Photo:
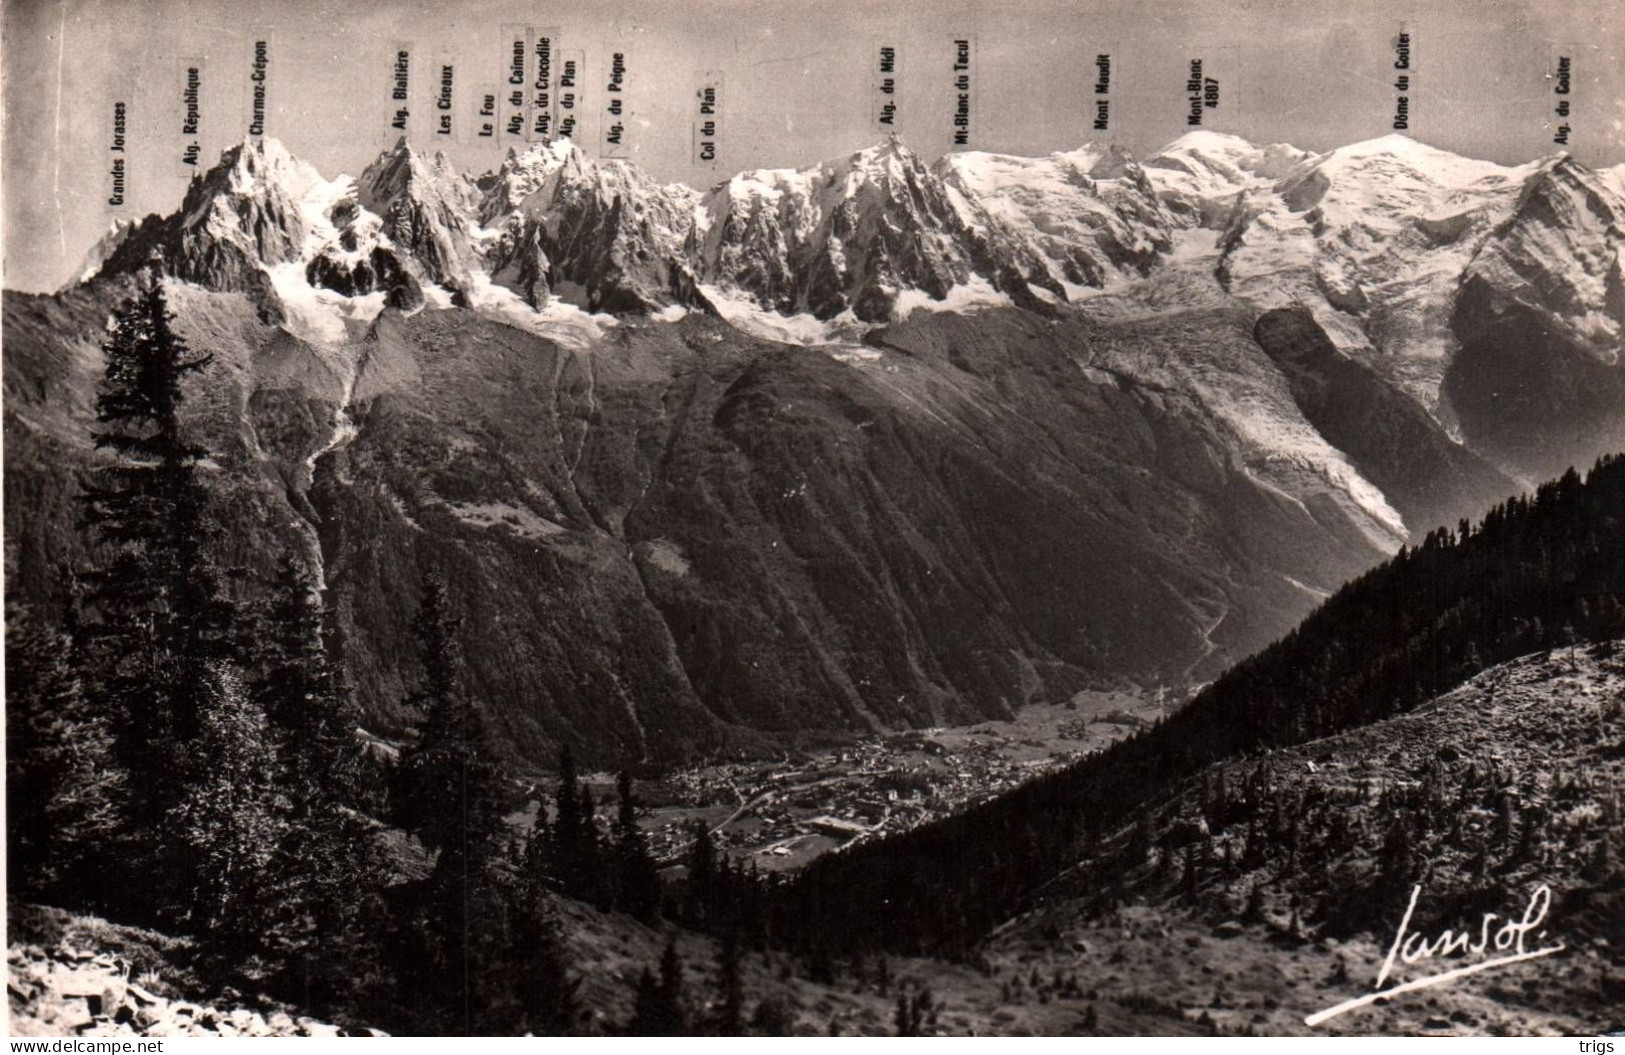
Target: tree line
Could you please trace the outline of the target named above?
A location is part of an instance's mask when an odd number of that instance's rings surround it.
[[[1313,740],[1403,712],[1495,664],[1537,651],[1625,637],[1625,456],[1601,458],[1585,478],[1575,471],[1495,506],[1479,523],[1439,529],[1340,589],[1285,638],[1229,670],[1178,712],[1101,752],[960,813],[814,861],[771,899],[770,925],[778,939],[809,954],[826,955],[864,949],[970,958],[981,936],[1044,898],[1044,886],[1100,844],[1144,819],[1146,806],[1212,764]]]

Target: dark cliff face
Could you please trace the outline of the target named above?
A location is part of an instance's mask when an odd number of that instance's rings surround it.
[[[1450,526],[1518,490],[1516,483],[1476,454],[1453,441],[1427,412],[1373,370],[1339,352],[1306,308],[1266,311],[1255,325],[1255,339],[1287,376],[1294,400],[1308,421],[1390,500],[1418,541],[1436,526]]]
[[[1091,684],[1202,681],[1283,631],[1315,601],[1295,580],[1325,587],[1372,564],[1381,552],[1332,505],[1301,505],[1256,482],[1225,429],[1189,396],[1081,368],[1082,353],[1125,338],[1112,328],[1009,311],[977,316],[924,316],[873,335],[865,353],[848,357],[757,341],[698,314],[676,324],[626,319],[591,350],[572,350],[460,309],[385,315],[339,352],[314,348],[260,321],[243,297],[181,288],[174,303],[189,341],[218,357],[186,410],[213,450],[228,562],[264,571],[287,549],[316,553],[346,632],[345,662],[374,726],[397,731],[411,719],[399,703],[414,674],[408,626],[421,570],[441,568],[463,615],[469,680],[519,760],[542,763],[565,741],[596,763],[677,760],[721,750],[752,750],[801,733],[975,721]],[[101,361],[95,345],[113,293],[95,285],[63,298],[7,298],[6,533],[20,594],[45,597],[54,562],[86,559],[72,524],[72,491],[91,458],[86,429]],[[1195,320],[1227,354],[1261,356],[1240,316]]]
[[[1080,383],[1068,349],[1082,332],[1059,333],[1032,316],[921,321],[876,338],[883,358],[871,366],[752,340],[698,316],[677,325],[629,323],[601,348],[579,353],[457,311],[381,319],[355,392],[357,438],[322,463],[314,490],[329,578],[352,632],[348,661],[372,708],[387,713],[400,691],[408,615],[421,567],[444,567],[465,607],[473,681],[499,707],[517,750],[530,757],[565,739],[599,757],[664,759],[804,732],[970,722],[1124,677],[1173,682],[1208,676],[1278,631],[1310,601],[1279,573],[1316,581],[1355,571],[1376,556],[1352,528],[1302,537],[1296,514],[1229,464],[1225,436],[1197,411],[1122,385]]]
[[[1531,480],[1559,475],[1571,465],[1587,467],[1599,453],[1618,450],[1625,442],[1625,363],[1621,359],[1621,334],[1625,327],[1625,210],[1595,175],[1565,158],[1524,186],[1516,209],[1464,273],[1450,324],[1459,346],[1445,376],[1443,392],[1459,416],[1467,441]]]
[[[1531,479],[1556,476],[1571,466],[1588,466],[1600,452],[1625,448],[1625,366],[1599,358],[1596,349],[1534,305],[1502,300],[1486,282],[1470,277],[1463,288],[1451,323],[1461,347],[1445,376],[1443,392],[1457,413],[1467,441],[1515,471]]]

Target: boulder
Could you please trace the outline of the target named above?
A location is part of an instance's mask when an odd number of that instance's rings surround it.
[[[166,1010],[161,1002],[139,1008],[135,1011],[133,1022],[136,1028],[150,1035],[150,1031],[165,1021],[167,1017]]]
[[[53,1012],[54,1024],[59,1029],[70,1032],[76,1032],[94,1022],[94,1017],[91,1013],[87,999],[80,997],[67,997],[54,1002]]]
[[[307,1017],[299,1017],[295,1022],[298,1035],[312,1037],[337,1037],[342,1035],[338,1027],[317,1021]]]

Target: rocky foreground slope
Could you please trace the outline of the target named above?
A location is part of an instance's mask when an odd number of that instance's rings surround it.
[[[1625,773],[1625,648],[1618,643],[1532,655],[1495,667],[1408,713],[1343,734],[1210,769],[1158,801],[1148,838],[1139,824],[1106,835],[1098,848],[958,964],[901,956],[844,959],[815,981],[805,961],[783,953],[750,951],[742,958],[744,1002],[753,1021],[782,1033],[887,1035],[894,1031],[896,998],[926,996],[920,1031],[928,1035],[1595,1035],[1620,1028],[1625,872],[1619,865],[1619,788]],[[14,907],[9,965],[13,1033],[29,1035],[337,1034],[338,1028],[271,1005],[249,1009],[240,1001],[188,1002],[170,984],[206,992],[171,939],[57,912]],[[1396,820],[1418,822],[1412,849],[1423,891],[1411,929],[1428,934],[1477,925],[1482,911],[1521,917],[1533,891],[1544,883],[1554,895],[1538,941],[1562,943],[1563,952],[1418,991],[1310,1026],[1304,1018],[1369,990],[1401,917],[1378,893]],[[718,1000],[717,942],[688,932],[667,933],[566,901],[561,916],[576,962],[594,965],[582,978],[591,1032],[613,1032],[630,1018],[637,976],[675,936],[691,1010],[701,1014]],[[1472,962],[1464,954],[1402,967],[1399,980]]]
[[[1591,1035],[1620,1029],[1625,998],[1625,867],[1621,867],[1621,787],[1625,787],[1625,644],[1613,643],[1533,655],[1490,669],[1405,715],[1292,748],[1212,767],[1153,806],[1146,823],[1116,834],[1044,891],[1037,909],[1010,925],[990,943],[995,957],[1048,979],[1056,968],[1079,971],[1080,981],[1128,989],[1151,1016],[1175,1023],[1200,1019],[1225,1032],[1370,1034]],[[1479,952],[1482,913],[1498,914],[1490,935],[1508,919],[1523,919],[1537,889],[1546,886],[1552,897],[1539,929],[1524,939],[1526,950],[1561,945],[1561,952],[1364,1007],[1310,1028],[1303,1018],[1371,990],[1415,885],[1421,888],[1407,931],[1434,940],[1444,929],[1470,933],[1473,949],[1399,965],[1391,985],[1508,953],[1513,941]]]
[[[9,1036],[150,1037],[325,1037],[386,1035],[366,1027],[347,1029],[268,1004],[257,1009],[228,1001],[192,1002],[175,991],[174,983],[195,984],[188,971],[174,971],[168,958],[185,943],[153,933],[51,909],[14,904],[10,906],[10,940],[6,964]]]

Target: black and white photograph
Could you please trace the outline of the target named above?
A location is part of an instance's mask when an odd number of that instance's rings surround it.
[[[1607,0],[575,0],[7,0],[0,5],[6,1029],[11,1051],[162,1052],[162,1038],[1150,1037],[1552,1037],[1606,1055],[1625,1039],[1625,9]]]

